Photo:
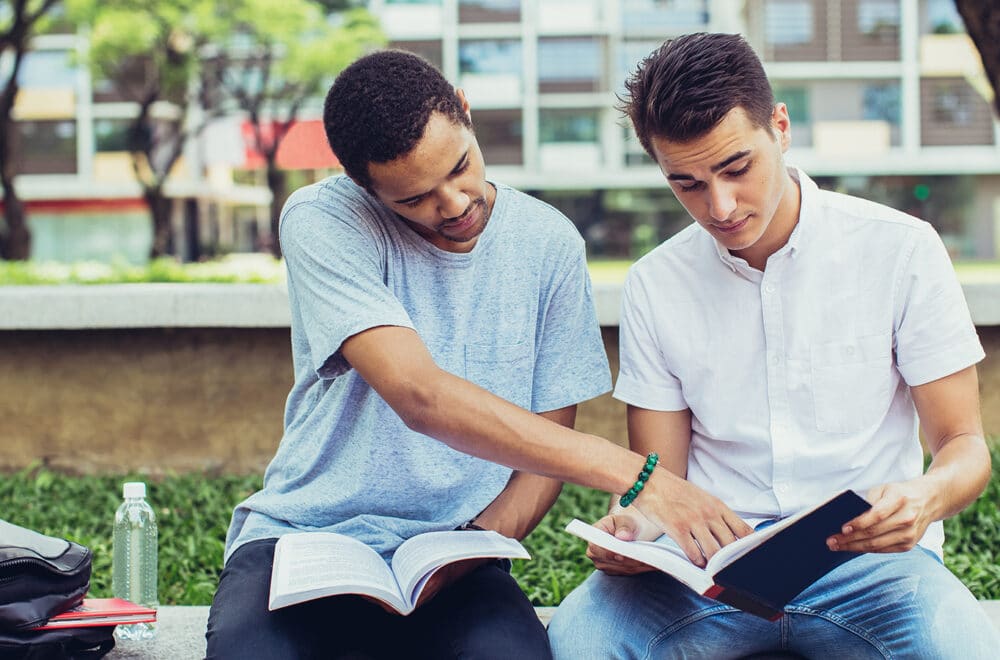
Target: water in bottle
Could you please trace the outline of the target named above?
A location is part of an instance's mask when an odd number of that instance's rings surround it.
[[[158,538],[155,514],[145,499],[145,484],[140,482],[124,483],[123,492],[124,500],[115,513],[113,541],[113,564],[112,587],[113,595],[147,607],[157,608],[157,568]],[[155,623],[117,625],[116,636],[123,640],[145,640],[154,638],[156,634]]]

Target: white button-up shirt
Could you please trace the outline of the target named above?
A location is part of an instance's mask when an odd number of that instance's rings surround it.
[[[625,283],[620,330],[620,369],[614,397],[640,408],[663,411],[692,410],[692,431],[687,479],[717,496],[752,525],[763,519],[784,517],[849,487],[863,494],[875,485],[914,478],[924,470],[917,418],[909,387],[947,376],[978,362],[985,356],[943,243],[929,224],[879,204],[819,189],[805,174],[791,169],[801,188],[800,218],[786,245],[770,256],[763,273],[731,254],[695,223],[633,264]],[[940,554],[944,531],[939,521],[930,526],[920,544]]]

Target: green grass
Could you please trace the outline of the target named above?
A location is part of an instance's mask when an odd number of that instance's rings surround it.
[[[110,264],[93,262],[66,263],[46,262],[0,262],[0,285],[103,284],[126,283],[179,283],[202,282],[225,283],[272,283],[284,281],[284,263],[265,254],[248,253],[231,255],[212,261],[184,264],[169,258],[158,259],[145,265],[137,265],[120,262]],[[625,259],[592,259],[588,263],[593,282],[604,284],[619,284],[623,282],[632,261]],[[1000,281],[1000,261],[967,261],[954,264],[962,282]]]
[[[204,605],[211,602],[221,567],[224,539],[233,506],[260,486],[260,476],[233,477],[191,474],[147,480],[149,498],[157,514],[160,537],[159,572],[159,597],[162,604]],[[0,480],[0,511],[5,520],[46,533],[63,536],[89,546],[94,554],[92,594],[97,597],[110,595],[112,520],[120,498],[122,481],[143,478],[136,475],[73,477],[36,467],[5,475]],[[585,543],[561,530],[571,517],[595,521],[606,509],[608,495],[568,484],[554,507],[525,542],[533,561],[515,562],[513,572],[534,605],[556,605],[593,570],[584,555]],[[994,475],[986,492],[962,514],[946,522],[946,563],[979,599],[1000,599],[1000,448],[1000,443],[993,443]]]
[[[170,258],[161,258],[142,265],[119,262],[112,263],[82,262],[69,264],[53,262],[18,262],[0,261],[0,285],[104,284],[143,283],[270,283],[284,281],[284,263],[266,254],[240,254],[204,262],[182,264]]]

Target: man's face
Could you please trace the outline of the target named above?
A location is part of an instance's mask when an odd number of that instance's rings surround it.
[[[422,137],[409,153],[387,163],[369,163],[372,190],[380,200],[399,215],[418,233],[440,249],[452,252],[469,252],[474,246],[476,240],[486,227],[496,195],[495,189],[485,181],[484,162],[473,132],[463,125],[454,123],[442,113],[434,112],[430,117]]]
[[[687,142],[673,142],[658,136],[652,137],[651,144],[661,170],[677,198],[695,220],[732,253],[745,258],[753,266],[762,268],[768,256],[783,245],[797,222],[798,208],[797,190],[784,165],[783,154],[790,142],[790,127],[785,104],[777,104],[773,112],[769,129],[754,127],[742,107],[733,108],[708,134]]]

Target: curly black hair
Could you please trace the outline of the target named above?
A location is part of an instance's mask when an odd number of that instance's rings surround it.
[[[471,123],[454,88],[433,65],[419,56],[405,51],[389,49],[375,52],[358,59],[339,74],[326,96],[324,107],[324,127],[330,147],[349,176],[370,191],[372,186],[367,164],[389,162],[410,152],[422,136],[432,112],[440,112],[456,124],[471,128]]]
[[[709,132],[733,108],[742,107],[754,127],[769,128],[774,105],[774,95],[759,58],[742,36],[735,34],[694,33],[669,40],[640,62],[636,71],[626,82],[627,95],[621,101],[621,110],[630,117],[641,144],[652,157],[651,140],[655,135],[676,142],[686,142],[700,137]]]

